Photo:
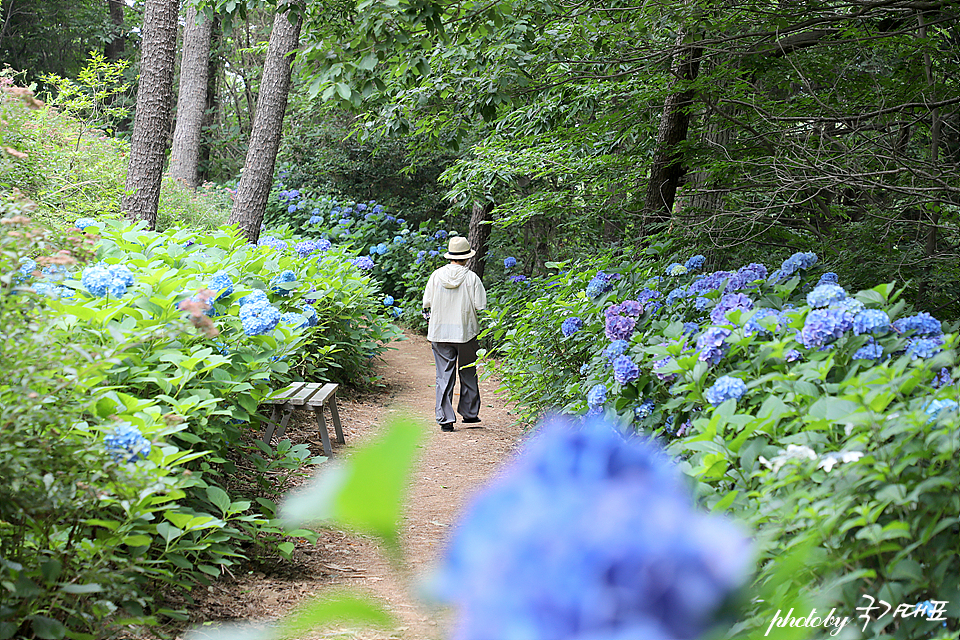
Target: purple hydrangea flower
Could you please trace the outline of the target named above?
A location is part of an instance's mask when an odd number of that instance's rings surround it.
[[[709,317],[714,324],[721,324],[727,322],[726,314],[730,311],[737,309],[744,311],[748,311],[752,309],[754,305],[753,299],[741,293],[728,293],[723,296],[711,312]]]
[[[509,276],[508,280],[513,283],[517,283],[526,281],[527,277],[523,275],[511,275],[513,276]]]
[[[698,360],[710,363],[717,363],[722,359],[729,347],[724,341],[731,335],[731,331],[725,328],[711,327],[702,333],[697,339]]]
[[[853,325],[853,316],[841,310],[827,308],[829,309],[815,309],[809,312],[799,338],[801,343],[808,348],[814,348],[823,346],[843,336],[845,332],[851,329]]]
[[[635,418],[641,420],[651,415],[656,405],[653,400],[647,399],[634,409]]]
[[[803,359],[803,355],[800,351],[795,349],[791,349],[784,354],[785,362],[795,362],[799,361]]]
[[[652,292],[656,295],[647,298],[647,300],[627,300],[617,305],[620,308],[618,314],[636,318],[642,315],[646,301],[660,294],[658,292]]]
[[[940,373],[935,376],[931,384],[935,388],[940,388],[954,384],[949,370],[945,367],[941,369]]]
[[[600,271],[592,278],[586,287],[586,295],[590,298],[595,299],[608,292],[612,289],[612,276]]]
[[[622,385],[635,381],[639,378],[639,368],[628,355],[620,355],[615,358],[612,364],[615,381]]]
[[[742,267],[735,273],[730,276],[724,289],[727,293],[748,287],[757,281],[763,281],[767,276],[767,269],[764,265],[757,263],[751,263]]]
[[[479,496],[454,534],[433,588],[437,594],[455,601],[460,618],[454,636],[459,640],[534,638],[560,640],[630,638],[658,640],[701,637],[713,623],[713,614],[720,604],[747,579],[751,561],[747,538],[726,520],[697,510],[679,473],[649,441],[621,438],[611,426],[593,418],[580,431],[559,420],[544,427],[509,468]]]
[[[605,333],[607,338],[611,340],[628,339],[632,334],[636,325],[636,319],[624,316],[617,315],[606,318]]]
[[[578,317],[568,317],[561,324],[561,331],[564,337],[569,337],[578,331],[583,328],[584,324],[582,319]]]
[[[700,325],[695,322],[684,322],[683,325],[682,334],[691,336],[696,334],[700,329]]]
[[[725,375],[717,379],[714,385],[705,391],[704,396],[707,401],[714,406],[718,406],[723,402],[729,399],[739,400],[743,396],[747,389],[746,385],[741,379]]]
[[[604,349],[602,353],[608,360],[611,364],[615,358],[625,353],[629,349],[630,345],[629,341],[624,339],[619,339],[613,341]]]
[[[692,295],[707,293],[714,290],[718,290],[733,274],[728,271],[717,271],[705,275],[699,278],[689,285],[689,294]]]
[[[356,267],[363,270],[370,270],[374,268],[374,263],[372,259],[367,256],[361,256],[350,260],[350,263]]]
[[[676,374],[658,372],[657,370],[669,364],[672,360],[670,356],[666,356],[666,357],[656,360],[652,363],[653,373],[660,381],[669,382],[677,378]]]

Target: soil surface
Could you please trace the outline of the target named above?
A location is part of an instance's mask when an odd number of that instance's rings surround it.
[[[347,445],[334,445],[334,457],[349,456],[351,446],[375,437],[392,412],[402,412],[423,420],[427,434],[411,485],[402,532],[403,557],[399,565],[388,560],[374,539],[331,529],[322,531],[317,545],[300,540],[291,561],[282,561],[273,568],[221,578],[203,593],[194,593],[197,603],[190,611],[194,628],[190,638],[203,637],[202,629],[239,621],[265,623],[284,615],[305,598],[342,585],[361,590],[382,602],[398,621],[396,628],[375,630],[336,626],[315,633],[304,638],[331,638],[433,640],[450,637],[453,622],[451,610],[422,602],[416,595],[417,586],[439,558],[450,530],[472,495],[514,453],[523,433],[510,409],[496,395],[498,383],[494,378],[480,382],[482,404],[480,424],[457,424],[454,433],[441,432],[435,421],[435,367],[429,342],[422,336],[407,333],[406,340],[395,343],[376,366],[384,384],[377,393],[361,395],[341,388],[338,403]],[[285,436],[295,443],[307,442],[314,454],[323,453],[315,423],[311,415],[297,411]],[[460,386],[453,401],[456,408]]]

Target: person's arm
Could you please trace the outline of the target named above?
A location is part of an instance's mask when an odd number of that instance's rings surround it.
[[[479,311],[485,309],[487,305],[486,292],[481,280],[478,276],[475,281],[473,298],[476,311]]]
[[[435,278],[432,273],[425,288],[422,303],[422,317],[426,320],[430,321],[430,309],[432,305],[432,301],[434,290]]]

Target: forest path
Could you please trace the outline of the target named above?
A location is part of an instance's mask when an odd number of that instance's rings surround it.
[[[192,611],[194,625],[240,619],[265,622],[286,613],[306,596],[320,594],[334,585],[362,590],[384,604],[398,620],[396,628],[383,630],[358,629],[345,624],[312,634],[308,638],[354,638],[364,640],[438,640],[451,636],[451,611],[422,603],[416,596],[417,583],[440,557],[448,534],[471,495],[508,459],[520,440],[521,430],[509,409],[496,393],[496,380],[481,381],[481,424],[473,425],[457,424],[454,433],[442,433],[434,419],[435,369],[430,343],[422,336],[407,333],[407,340],[395,343],[376,367],[384,386],[375,393],[359,396],[342,390],[339,403],[347,445],[335,445],[335,455],[348,455],[351,447],[375,437],[393,414],[409,415],[424,422],[425,434],[422,451],[413,475],[401,531],[403,556],[399,566],[390,563],[373,538],[329,530],[323,531],[317,545],[299,542],[291,562],[281,562],[274,570],[253,572],[214,584]],[[315,423],[309,415],[299,411],[286,434],[294,443],[307,442],[313,452],[321,451]]]

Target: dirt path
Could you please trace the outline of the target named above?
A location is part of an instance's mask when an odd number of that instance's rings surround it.
[[[374,436],[392,412],[405,412],[423,420],[427,434],[411,486],[403,531],[404,561],[399,568],[389,564],[372,539],[335,531],[324,531],[317,546],[301,542],[291,562],[278,566],[276,571],[256,572],[219,582],[207,590],[193,614],[197,624],[229,619],[268,620],[283,614],[305,597],[338,584],[364,590],[382,601],[398,619],[397,628],[375,631],[339,627],[309,637],[314,638],[437,640],[450,636],[451,612],[421,603],[414,594],[418,578],[427,572],[440,555],[451,526],[470,497],[515,449],[521,434],[512,414],[495,393],[496,381],[481,382],[481,425],[458,425],[453,433],[441,433],[434,419],[435,369],[429,342],[422,336],[409,334],[406,341],[395,343],[378,369],[385,386],[378,394],[357,398],[346,392],[339,401],[347,445],[334,454],[349,454],[349,447]],[[295,442],[309,442],[313,451],[320,451],[314,423],[300,418],[286,433]]]

